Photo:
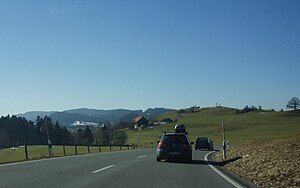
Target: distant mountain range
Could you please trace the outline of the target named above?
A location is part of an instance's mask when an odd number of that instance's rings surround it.
[[[134,117],[139,115],[143,115],[151,119],[156,116],[167,112],[172,111],[172,109],[160,108],[150,108],[145,111],[139,110],[116,109],[112,110],[101,110],[95,109],[81,108],[79,109],[74,109],[62,111],[61,112],[57,111],[52,111],[48,112],[42,111],[32,111],[21,114],[17,114],[18,117],[23,117],[28,120],[35,121],[38,115],[39,117],[49,116],[52,120],[54,122],[58,121],[61,125],[65,126],[69,126],[74,125],[74,122],[87,122],[100,123],[105,123],[109,122],[113,124],[122,121],[131,121]]]

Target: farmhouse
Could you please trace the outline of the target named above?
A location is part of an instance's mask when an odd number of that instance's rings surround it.
[[[163,119],[162,119],[158,122],[162,125],[169,124],[169,123],[173,123],[173,120],[169,118],[165,118]]]
[[[149,125],[149,120],[143,116],[137,116],[137,117],[133,119],[134,127],[136,129],[138,129],[138,127],[142,127],[143,128]]]

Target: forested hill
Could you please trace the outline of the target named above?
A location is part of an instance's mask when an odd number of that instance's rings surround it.
[[[66,110],[61,112],[55,111],[51,112],[47,112],[37,111],[27,112],[23,114],[17,114],[18,117],[24,117],[28,120],[35,121],[36,117],[39,116],[41,117],[48,116],[55,122],[58,121],[62,125],[66,126],[71,124],[76,121],[92,122],[99,123],[104,123],[108,122],[112,123],[116,123],[120,121],[131,121],[135,116],[142,115],[146,116],[150,119],[158,115],[164,114],[164,113],[172,111],[171,109],[161,108],[150,108],[145,111],[141,110],[113,109],[115,110],[103,110],[83,108],[76,109]]]

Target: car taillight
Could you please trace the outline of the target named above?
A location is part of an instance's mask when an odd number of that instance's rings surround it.
[[[158,147],[158,149],[162,149],[166,147],[164,146],[166,146],[164,142],[159,142]]]

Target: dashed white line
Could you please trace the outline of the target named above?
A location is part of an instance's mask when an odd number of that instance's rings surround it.
[[[227,176],[212,165],[209,163],[208,158],[209,155],[215,151],[213,151],[211,152],[207,154],[206,154],[204,158],[207,163],[209,166],[211,168],[218,174],[223,178],[229,182],[230,183],[237,188],[245,188],[239,184]]]
[[[109,166],[102,168],[98,170],[93,171],[93,173],[97,173],[105,170],[111,168],[115,166],[113,165],[109,165]]]
[[[147,155],[145,155],[137,157],[139,159],[147,157]]]

